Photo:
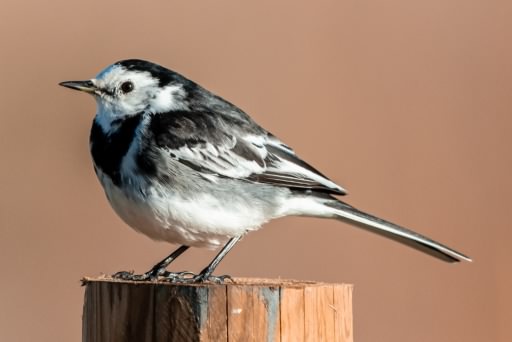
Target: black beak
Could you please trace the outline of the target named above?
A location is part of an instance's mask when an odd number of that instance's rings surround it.
[[[59,83],[59,85],[72,89],[77,90],[83,91],[89,93],[94,93],[98,88],[94,85],[92,81],[88,80],[86,81],[67,81]]]

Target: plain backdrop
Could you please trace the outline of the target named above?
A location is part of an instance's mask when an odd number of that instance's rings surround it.
[[[318,219],[288,218],[275,221],[245,238],[221,264],[217,272],[240,276],[289,278],[354,283],[355,341],[510,341],[512,236],[510,224],[512,185],[512,1],[459,0],[323,1],[50,1],[0,1],[0,341],[76,341],[80,339],[83,292],[79,278],[132,269],[142,273],[176,246],[154,242],[130,229],[113,213],[93,172],[88,149],[88,135],[95,108],[93,98],[56,86],[59,81],[92,78],[104,67],[120,59],[139,58],[153,60],[185,75],[246,110],[261,124],[294,148],[298,154],[348,190],[347,202],[435,238],[475,258],[473,263],[447,264],[339,222]],[[214,252],[194,249],[178,260],[172,269],[200,271]]]

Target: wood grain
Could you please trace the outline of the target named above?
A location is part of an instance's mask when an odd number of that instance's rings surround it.
[[[283,287],[281,290],[281,306],[283,309],[281,313],[281,342],[300,342],[305,341],[305,330],[304,295],[304,288],[300,287]]]
[[[335,286],[333,287],[335,315],[335,331],[334,342],[353,342],[353,326],[352,303],[352,296],[353,286]]]
[[[284,280],[237,278],[234,282],[221,285],[215,284],[172,284],[160,282],[130,282],[113,280],[108,278],[84,279],[86,289],[83,316],[83,328],[82,341],[87,342],[120,341],[183,342],[218,342],[255,341],[275,342],[328,341],[353,342],[352,321],[352,286],[344,284],[330,284]]]
[[[305,341],[332,341],[334,334],[334,320],[335,316],[333,292],[333,287],[329,285],[322,285],[314,287],[305,287],[304,292],[305,332]]]

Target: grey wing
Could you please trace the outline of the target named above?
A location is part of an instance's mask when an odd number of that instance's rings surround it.
[[[251,174],[247,179],[259,182],[272,184],[278,186],[284,186],[295,189],[313,190],[338,195],[344,195],[347,193],[345,189],[330,180],[317,170],[298,157],[292,149],[281,142],[275,136],[268,135],[264,145],[266,152],[265,164],[266,168],[264,172]]]
[[[225,118],[216,117],[205,113],[196,113],[183,112],[164,116],[154,120],[153,129],[156,133],[155,140],[160,147],[165,148],[172,157],[209,180],[215,181],[215,177],[225,177],[295,189],[312,190],[341,195],[347,194],[344,189],[330,180],[308,164],[297,157],[293,150],[252,122],[245,121],[235,122],[227,122]]]

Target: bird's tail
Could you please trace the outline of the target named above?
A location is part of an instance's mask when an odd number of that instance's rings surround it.
[[[447,262],[472,261],[470,258],[442,244],[432,240],[415,232],[361,211],[345,203],[333,198],[333,201],[324,202],[324,204],[334,209],[334,215],[336,219],[352,224],[371,232],[378,234],[423,252]]]

